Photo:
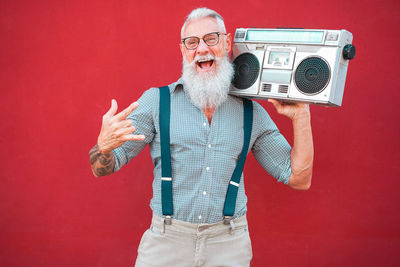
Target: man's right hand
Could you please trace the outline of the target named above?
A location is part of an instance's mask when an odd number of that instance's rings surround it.
[[[110,109],[103,117],[102,125],[97,144],[89,151],[90,164],[94,175],[97,177],[108,175],[114,172],[115,164],[115,158],[112,152],[112,150],[121,146],[127,141],[132,140],[140,141],[145,139],[145,135],[133,135],[132,133],[136,130],[134,126],[132,126],[132,120],[128,120],[126,119],[129,114],[138,107],[138,103],[134,102],[128,107],[120,113],[116,114],[118,108],[117,103],[113,98]]]
[[[136,102],[133,103],[124,110],[117,114],[116,114],[118,107],[116,100],[112,99],[111,107],[108,111],[103,117],[101,130],[99,135],[97,144],[100,154],[108,154],[114,149],[119,147],[129,140],[140,141],[145,139],[145,135],[136,135],[132,134],[136,129],[132,124],[132,120],[128,120],[126,119],[129,114],[138,107],[138,103]]]

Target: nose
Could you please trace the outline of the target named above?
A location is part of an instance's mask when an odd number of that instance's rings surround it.
[[[203,39],[200,39],[199,46],[198,44],[197,51],[196,50],[197,54],[203,54],[208,53],[209,49],[207,44],[205,43]]]

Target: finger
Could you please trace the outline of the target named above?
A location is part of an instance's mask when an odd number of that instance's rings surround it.
[[[126,118],[131,112],[137,108],[139,104],[136,102],[134,102],[125,109],[116,115],[115,116],[116,119],[121,120]]]
[[[115,99],[112,99],[111,103],[111,107],[110,108],[104,116],[108,117],[112,117],[116,112],[118,108],[118,107],[117,103]]]
[[[278,101],[274,99],[268,99],[268,102],[272,103],[276,109],[280,108],[281,107],[281,103]]]
[[[140,135],[126,134],[128,135],[121,136],[121,138],[119,139],[126,141],[143,141],[145,139],[145,135]]]
[[[136,131],[136,128],[133,126],[130,127],[122,128],[115,132],[116,137],[117,136],[121,136],[131,134]]]
[[[133,121],[131,120],[121,120],[123,121],[114,122],[113,125],[113,129],[117,130],[123,128],[129,127],[132,126]]]

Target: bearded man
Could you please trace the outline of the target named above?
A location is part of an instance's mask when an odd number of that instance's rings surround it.
[[[103,121],[97,144],[90,150],[90,159],[93,172],[95,176],[107,175],[118,170],[136,156],[148,143],[154,165],[153,197],[150,204],[153,214],[150,228],[145,232],[139,245],[136,266],[249,266],[252,257],[252,253],[246,217],[246,207],[247,199],[244,187],[243,176],[240,171],[240,184],[230,180],[242,151],[245,122],[243,99],[228,95],[229,88],[234,72],[228,57],[232,46],[231,36],[226,30],[222,17],[214,11],[206,8],[192,10],[181,29],[181,50],[183,58],[183,71],[182,78],[168,86],[170,98],[170,141],[169,141],[172,177],[162,177],[161,151],[162,139],[160,132],[160,91],[157,87],[147,90],[140,99],[116,115],[117,104],[114,99],[110,109],[103,117]],[[308,104],[294,104],[288,105],[270,99],[279,113],[292,119],[294,134],[294,144],[292,149],[281,134],[265,110],[256,102],[252,102],[252,128],[247,152],[251,149],[256,159],[270,175],[293,188],[302,190],[310,188],[313,162],[313,145]],[[173,214],[165,215],[163,208],[162,181],[172,182],[172,190]],[[223,210],[229,184],[237,187],[237,195],[233,216],[223,216]]]

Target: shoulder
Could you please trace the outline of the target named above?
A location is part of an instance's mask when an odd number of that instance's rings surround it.
[[[182,85],[180,82],[180,80],[177,81],[167,85],[164,85],[156,87],[152,87],[144,91],[140,99],[145,100],[147,100],[157,98],[159,97],[159,91],[161,87],[168,87],[170,92],[170,93],[174,92],[176,88]]]
[[[265,110],[263,106],[258,103],[257,101],[250,99],[246,98],[251,101],[253,108],[253,112],[255,115],[256,116],[261,116],[265,117],[265,115],[268,115],[267,111]],[[240,105],[243,105],[243,100],[244,98],[233,95],[229,95],[230,99],[231,97],[231,102],[233,102]]]
[[[263,129],[268,128],[268,129],[272,128],[276,128],[276,126],[266,109],[258,102],[254,100],[250,100],[252,101],[253,109],[253,125],[256,125],[258,128]]]
[[[137,101],[139,104],[139,106],[134,113],[143,112],[149,112],[147,111],[157,112],[159,104],[160,92],[160,87],[164,87],[165,86],[161,86],[159,87],[152,87],[144,91],[140,97]],[[166,86],[169,88],[170,93],[174,92],[174,91],[179,85],[179,80],[176,82],[172,83]]]
[[[168,87],[171,94],[177,89],[183,86],[182,83],[181,79],[180,79],[177,81],[167,85],[163,85],[155,87],[152,87],[148,89],[145,91],[144,92],[142,96],[149,97],[159,97],[159,92],[160,88],[164,87]]]
[[[256,101],[252,100],[253,105],[253,109],[254,115],[257,119],[257,117],[262,118],[268,117],[269,119],[269,115],[268,113],[262,105]]]

